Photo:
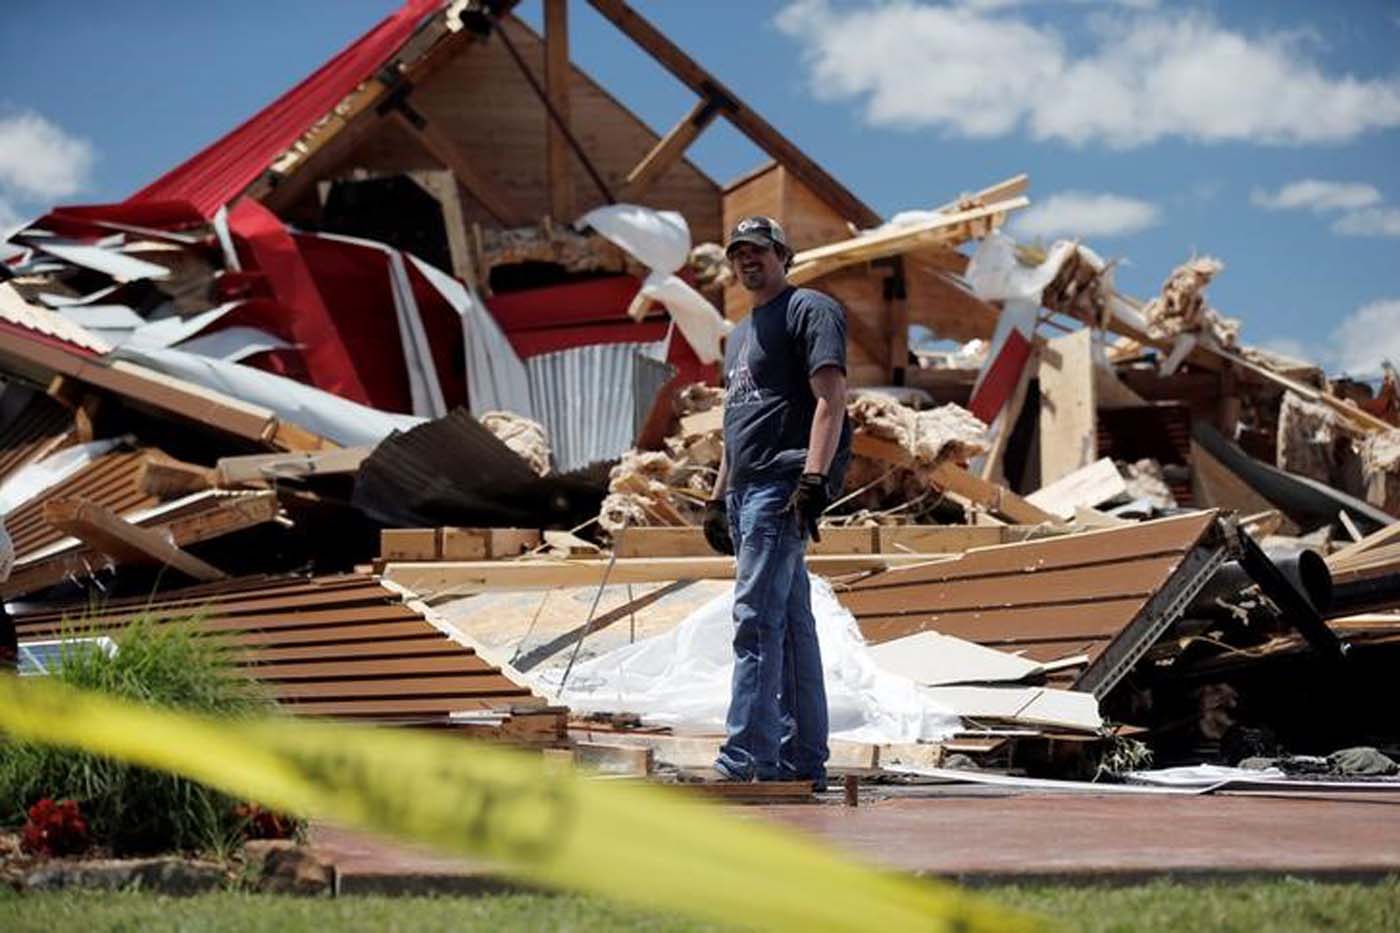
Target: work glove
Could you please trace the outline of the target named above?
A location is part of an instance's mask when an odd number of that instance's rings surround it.
[[[814,542],[820,542],[821,538],[818,529],[818,521],[829,504],[826,475],[819,473],[804,473],[800,478],[787,507],[795,513],[800,528],[808,534]]]
[[[704,536],[709,545],[720,554],[733,556],[735,551],[730,529],[725,501],[723,497],[707,500],[703,522]]]

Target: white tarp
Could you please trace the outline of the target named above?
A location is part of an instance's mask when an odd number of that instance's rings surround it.
[[[68,478],[92,461],[125,442],[127,437],[89,442],[69,447],[39,461],[27,465],[12,473],[0,486],[0,515],[6,514],[38,495]]]
[[[575,711],[626,711],[640,714],[650,723],[722,732],[730,698],[733,658],[732,589],[706,604],[669,631],[576,665],[562,694],[558,691],[562,668],[539,673],[535,685]],[[903,743],[941,740],[958,730],[961,721],[945,707],[930,701],[911,680],[885,671],[876,664],[851,615],[838,603],[828,583],[815,575],[811,579],[811,598],[822,652],[832,738],[873,743]]]
[[[732,327],[708,300],[675,273],[686,264],[691,246],[691,238],[685,219],[677,212],[659,211],[633,204],[615,204],[597,208],[580,217],[579,224],[589,226],[652,270],[642,285],[641,293],[665,306],[683,335],[703,362],[712,363],[721,358],[720,341]]]
[[[111,358],[124,359],[272,411],[278,418],[321,435],[343,446],[374,445],[395,430],[407,430],[426,421],[420,417],[379,411],[281,376],[240,364],[168,348],[154,348],[126,345],[112,352]]]

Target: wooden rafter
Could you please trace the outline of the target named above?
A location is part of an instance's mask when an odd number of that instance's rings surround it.
[[[742,101],[737,96],[622,0],[587,0],[593,7],[658,62],[700,96],[724,101],[724,115],[743,133],[848,220],[862,226],[874,226],[882,221],[876,213]]]
[[[636,201],[646,194],[657,180],[681,159],[687,149],[713,120],[720,110],[719,106],[712,98],[701,98],[684,117],[672,127],[628,174],[622,193],[622,199],[626,201]]]
[[[551,217],[566,223],[574,218],[575,208],[570,159],[571,153],[565,129],[571,121],[570,114],[569,83],[571,74],[569,59],[567,0],[544,0],[544,36],[545,82],[548,100],[564,126],[551,119],[547,121],[547,175]]]

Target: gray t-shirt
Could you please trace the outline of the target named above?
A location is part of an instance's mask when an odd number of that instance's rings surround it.
[[[846,318],[842,306],[828,295],[811,289],[790,287],[740,321],[728,337],[724,363],[726,390],[724,414],[724,437],[730,486],[738,486],[753,480],[799,474],[804,466],[816,402],[808,378],[820,368],[834,365],[846,371]],[[851,427],[847,418],[828,475],[832,494],[839,492],[849,456]]]

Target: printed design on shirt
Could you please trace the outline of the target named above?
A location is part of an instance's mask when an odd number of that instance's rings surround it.
[[[749,363],[752,336],[751,332],[746,334],[744,342],[737,355],[738,365],[727,373],[727,385],[724,405],[726,409],[731,409],[759,404],[762,399],[761,391],[753,376]]]

